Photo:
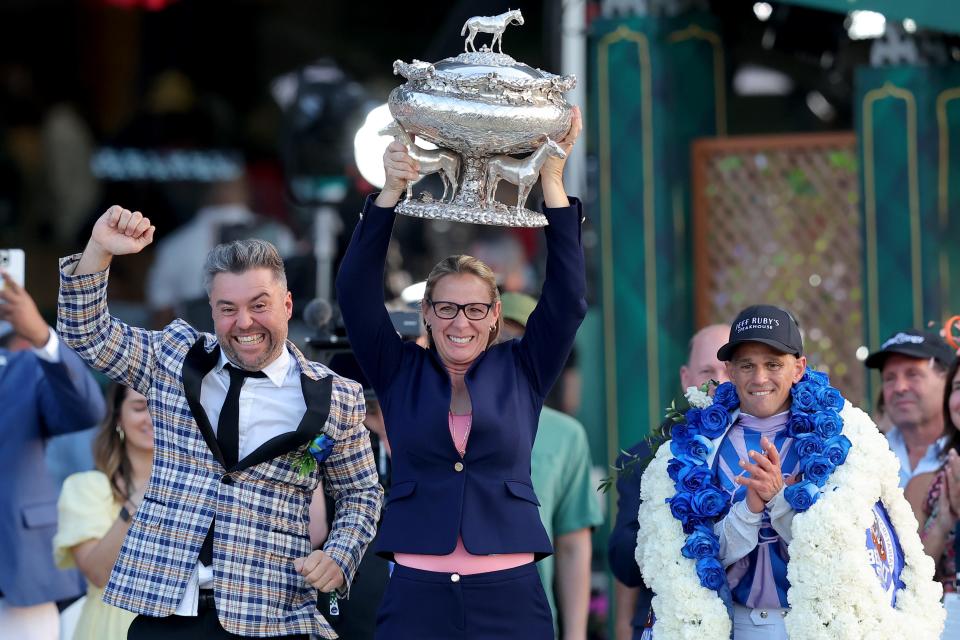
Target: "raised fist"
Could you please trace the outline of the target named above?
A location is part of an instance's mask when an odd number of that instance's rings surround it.
[[[96,222],[91,235],[91,239],[102,251],[111,255],[122,255],[138,253],[145,247],[152,242],[155,230],[150,221],[139,212],[132,212],[117,205],[113,205]]]

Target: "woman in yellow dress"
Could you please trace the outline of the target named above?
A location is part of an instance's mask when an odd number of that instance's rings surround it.
[[[103,603],[102,594],[133,516],[143,497],[151,472],[153,448],[153,428],[145,397],[131,388],[114,384],[108,392],[108,413],[95,439],[93,447],[96,470],[70,475],[64,483],[58,503],[59,527],[54,540],[54,554],[57,565],[63,568],[77,566],[88,581],[87,596],[73,635],[73,640],[124,640],[135,614]]]

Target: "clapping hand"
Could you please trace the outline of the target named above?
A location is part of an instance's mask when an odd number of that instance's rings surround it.
[[[747,504],[751,512],[760,513],[765,507],[766,503],[773,499],[783,488],[787,484],[793,484],[797,478],[790,478],[785,481],[783,477],[779,452],[769,439],[764,436],[761,440],[762,452],[750,451],[749,456],[754,462],[739,461],[740,466],[749,473],[751,477],[739,476],[734,479],[736,483],[747,488]]]
[[[951,449],[947,455],[943,470],[944,480],[938,498],[938,511],[936,524],[945,534],[953,530],[960,515],[960,457],[955,450]]]

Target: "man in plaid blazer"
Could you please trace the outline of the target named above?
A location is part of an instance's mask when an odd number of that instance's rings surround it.
[[[131,627],[128,638],[198,638],[337,637],[321,614],[337,595],[345,596],[362,554],[374,535],[383,496],[365,427],[362,387],[309,360],[286,338],[292,303],[279,257],[271,244],[251,239],[218,246],[208,256],[204,275],[213,313],[216,337],[198,332],[180,319],[157,332],[127,326],[109,315],[106,302],[108,268],[113,256],[140,252],[153,239],[154,227],[140,214],[114,206],[101,216],[82,255],[62,259],[58,325],[64,340],[93,367],[147,396],[156,434],[153,472],[146,494],[135,515],[104,594],[105,602],[140,614]],[[322,550],[311,551],[308,529],[309,499],[321,478],[337,504],[333,525]],[[304,474],[300,463],[312,461],[308,446],[322,435],[334,445],[316,467]],[[325,594],[318,608],[316,590]]]

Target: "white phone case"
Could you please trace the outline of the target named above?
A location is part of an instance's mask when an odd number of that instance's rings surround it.
[[[22,287],[25,281],[25,252],[21,249],[0,249],[0,268],[8,272],[14,281]],[[0,289],[4,288],[4,281],[0,278]]]

